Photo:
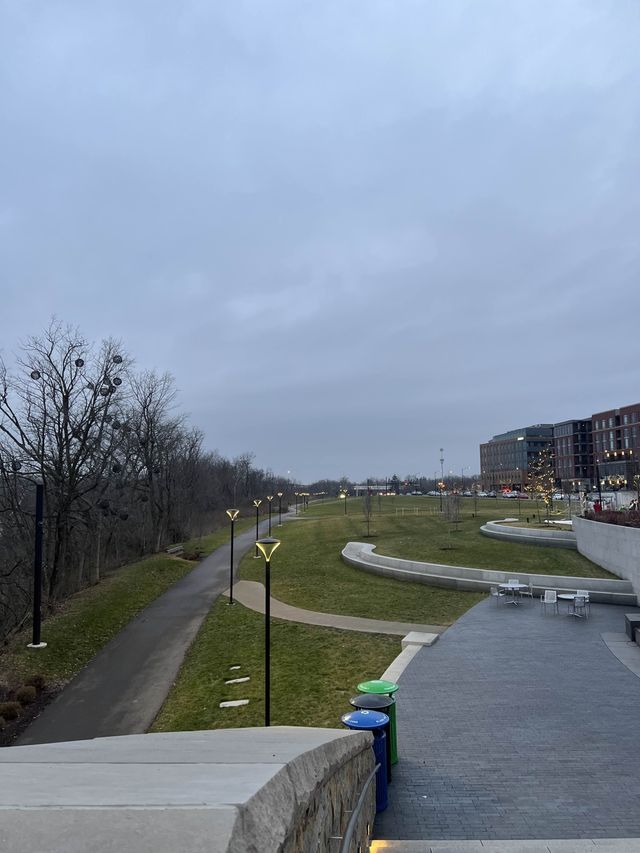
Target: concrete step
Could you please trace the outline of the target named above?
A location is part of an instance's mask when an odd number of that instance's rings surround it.
[[[627,839],[601,839],[515,840],[376,840],[371,843],[370,853],[640,853],[640,839],[625,838]]]

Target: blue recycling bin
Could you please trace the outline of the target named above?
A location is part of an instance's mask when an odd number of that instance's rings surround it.
[[[342,724],[353,730],[367,730],[372,732],[374,737],[373,748],[375,760],[379,767],[376,773],[376,814],[384,811],[388,805],[386,738],[385,728],[389,725],[389,718],[387,714],[373,710],[357,710],[344,714],[341,718]]]
[[[395,702],[395,697],[383,694],[368,694],[366,693],[355,696],[350,699],[350,705],[358,710],[375,710],[387,714],[391,720],[391,707]],[[385,727],[386,741],[386,758],[387,780],[388,785],[392,782],[392,765],[391,742],[390,723]]]

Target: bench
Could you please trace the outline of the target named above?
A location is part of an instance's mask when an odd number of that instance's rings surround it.
[[[637,630],[640,629],[640,614],[625,614],[625,630],[628,637],[631,642],[634,642],[636,638],[634,635]]]
[[[171,556],[181,556],[184,552],[184,547],[179,544],[170,547],[166,549],[166,553]]]

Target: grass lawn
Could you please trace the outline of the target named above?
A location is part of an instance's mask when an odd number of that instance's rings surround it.
[[[233,608],[219,600],[211,611],[188,654],[175,686],[150,731],[176,731],[232,727],[260,726],[264,725],[264,617],[236,604]],[[349,698],[357,693],[356,685],[363,680],[379,677],[401,650],[400,638],[313,627],[273,619],[271,627],[271,724],[283,725],[340,727],[340,715],[350,710]],[[235,699],[250,699],[249,705],[232,708],[219,708],[219,702]],[[226,680],[249,676],[251,681],[225,686]],[[230,670],[233,665],[240,665],[240,670]]]
[[[473,517],[473,500],[464,505],[458,528],[441,517],[437,499],[403,497],[374,499],[374,514],[371,525],[371,536],[367,539],[361,499],[350,499],[346,516],[343,503],[331,502],[313,504],[305,514],[273,531],[283,541],[272,561],[272,594],[286,603],[308,609],[358,616],[448,625],[482,597],[481,593],[461,592],[414,583],[395,581],[347,566],[340,558],[340,553],[347,541],[369,541],[376,545],[379,553],[413,559],[454,565],[590,577],[607,577],[611,575],[574,551],[498,541],[482,535],[478,529],[484,521],[513,515],[513,507],[505,501],[478,500],[477,517]],[[263,581],[263,563],[247,555],[241,565],[241,578]]]
[[[586,577],[615,577],[575,551],[516,543],[507,543],[484,536],[478,529],[487,521],[519,517],[517,501],[494,499],[478,499],[474,518],[474,499],[462,498],[460,520],[457,525],[440,515],[438,498],[416,497],[387,497],[373,500],[374,513],[371,525],[371,536],[367,539],[361,499],[352,498],[348,510],[353,517],[345,531],[348,535],[344,540],[370,541],[380,554],[451,565],[510,570],[543,574],[562,574]],[[320,517],[340,518],[338,501],[319,505],[316,514]],[[532,524],[535,507],[535,501],[522,501],[520,510],[524,526],[528,515]],[[567,517],[566,502],[557,502],[549,518],[559,520]]]
[[[86,665],[105,644],[111,639],[141,610],[192,569],[195,563],[166,555],[156,555],[124,567],[104,577],[100,584],[87,589],[75,595],[62,604],[57,612],[44,620],[42,626],[42,638],[47,644],[46,648],[39,650],[26,649],[31,637],[31,628],[13,637],[0,656],[0,671],[2,680],[10,683],[19,683],[36,674],[43,675],[47,683],[61,684],[69,680]]]

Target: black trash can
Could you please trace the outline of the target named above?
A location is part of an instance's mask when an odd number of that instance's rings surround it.
[[[382,694],[358,694],[350,699],[351,706],[359,710],[375,710],[386,714],[390,717],[390,708],[395,702],[395,697]],[[392,782],[391,755],[391,744],[390,723],[385,727],[386,739],[386,754],[387,782]]]

